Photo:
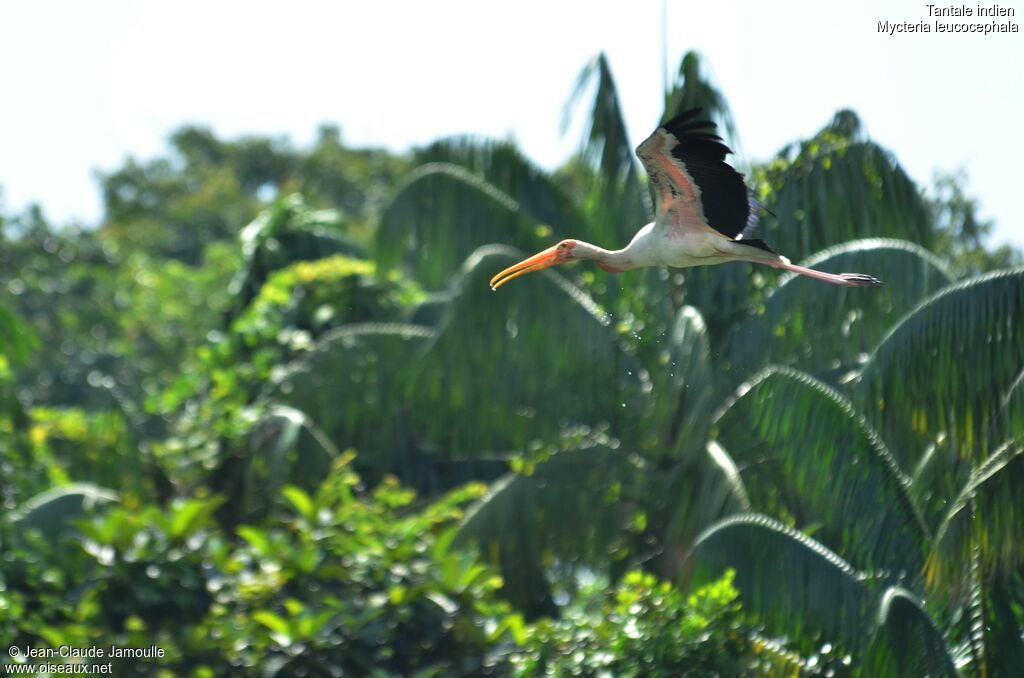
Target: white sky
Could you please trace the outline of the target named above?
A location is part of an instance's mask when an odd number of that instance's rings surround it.
[[[530,0],[500,3],[466,0],[346,2],[197,2],[8,0],[0,5],[0,188],[5,212],[17,211],[36,200],[55,221],[97,222],[102,208],[94,170],[115,168],[129,155],[145,158],[165,152],[167,135],[186,121],[206,124],[225,137],[248,133],[287,135],[297,144],[310,143],[320,122],[338,123],[347,144],[403,150],[447,135],[466,133],[515,138],[529,157],[553,169],[577,147],[579,132],[560,135],[561,112],[580,69],[599,49],[608,52],[634,144],[656,124],[662,104],[662,1]],[[699,49],[728,99],[737,122],[745,161],[765,159],[789,142],[812,134],[844,106],[856,110],[874,139],[894,152],[918,183],[929,184],[935,171],[967,168],[970,191],[980,198],[982,216],[998,220],[997,242],[1011,240],[1024,248],[1024,221],[1017,209],[1024,144],[1024,35],[878,34],[877,21],[928,21],[926,3],[908,0],[683,2],[668,0],[668,57],[672,73],[686,49]],[[1010,0],[1016,22],[1024,25],[1024,0]]]

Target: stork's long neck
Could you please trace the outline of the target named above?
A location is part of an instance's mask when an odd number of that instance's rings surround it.
[[[620,272],[634,268],[638,265],[632,259],[628,247],[618,250],[609,250],[584,242],[578,241],[573,253],[573,258],[583,260],[595,260],[602,269],[612,272]]]
[[[618,250],[608,250],[579,240],[573,253],[575,259],[595,260],[602,269],[616,272],[620,272],[638,267],[656,265],[660,263],[654,237],[654,223],[642,227],[626,247]]]

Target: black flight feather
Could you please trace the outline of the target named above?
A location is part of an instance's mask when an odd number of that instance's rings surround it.
[[[708,225],[729,238],[740,236],[747,227],[751,209],[748,200],[748,191],[741,174],[724,161],[727,154],[732,154],[731,150],[716,133],[716,123],[701,117],[703,109],[695,108],[682,113],[660,126],[677,140],[677,145],[672,148],[671,154],[684,168],[698,188],[705,218]]]

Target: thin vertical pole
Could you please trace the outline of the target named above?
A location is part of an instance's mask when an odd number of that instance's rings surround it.
[[[667,46],[667,0],[661,0],[662,51],[661,57],[663,77],[663,90],[666,96],[668,94],[670,86],[668,71]]]

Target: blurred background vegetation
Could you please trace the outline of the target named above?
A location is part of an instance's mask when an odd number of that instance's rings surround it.
[[[740,167],[768,210],[761,235],[786,255],[830,271],[862,270],[887,282],[883,290],[838,288],[745,265],[610,275],[588,265],[547,272],[491,293],[485,281],[524,254],[570,236],[619,247],[650,217],[650,195],[626,133],[611,66],[601,55],[583,70],[571,113],[586,120],[581,153],[554,173],[542,171],[507,141],[449,138],[402,155],[345,146],[338,127],[325,125],[310,149],[269,138],[221,139],[198,125],[174,133],[168,157],[131,161],[100,179],[106,217],[97,229],[56,228],[38,209],[0,216],[0,640],[22,647],[161,647],[164,659],[115,660],[117,675],[958,675],[1019,675],[1024,639],[1024,273],[1018,251],[985,247],[991,224],[980,221],[961,174],[919,187],[847,110],[761,164]],[[728,106],[691,52],[665,96],[665,117],[699,104],[738,142]]]

